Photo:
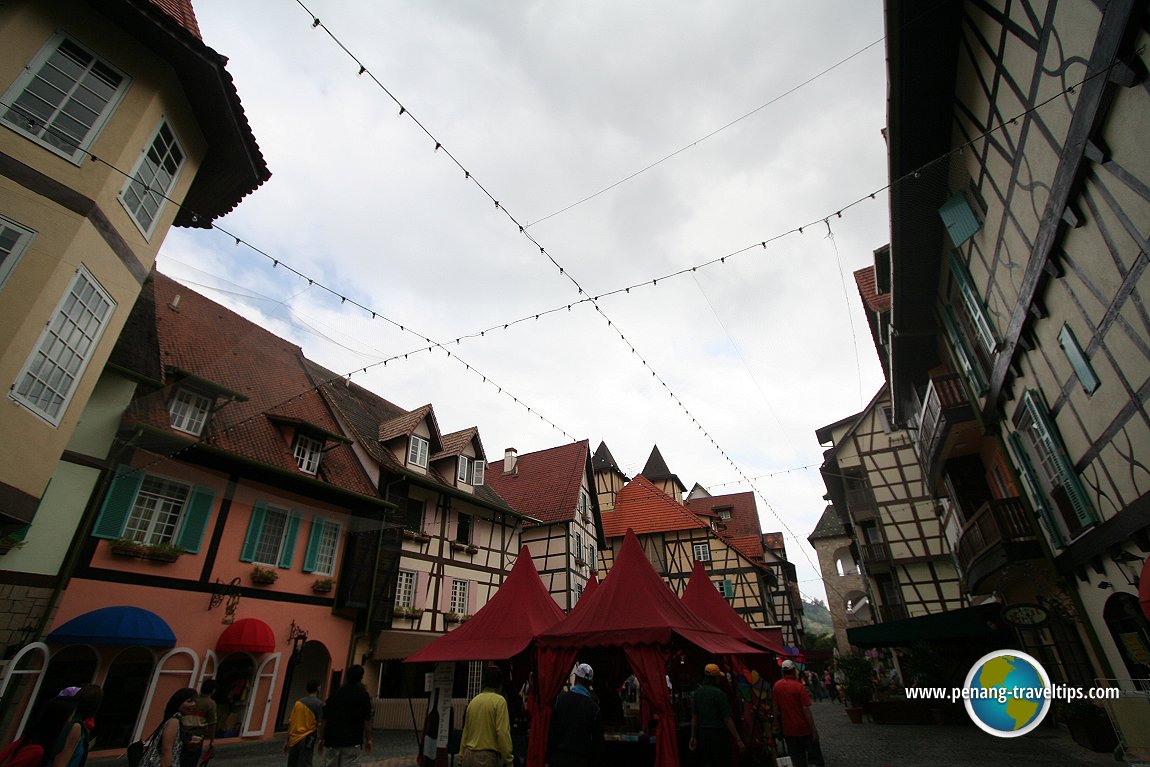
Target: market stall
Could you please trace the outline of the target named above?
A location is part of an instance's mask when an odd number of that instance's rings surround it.
[[[700,667],[704,660],[760,655],[765,651],[733,636],[695,616],[667,586],[649,563],[635,534],[628,530],[610,573],[590,594],[586,593],[567,617],[537,637],[537,676],[531,701],[532,733],[528,755],[528,767],[544,767],[552,701],[556,698],[576,661],[588,660],[596,669],[596,688],[602,700],[606,694],[613,699],[617,687],[630,675],[634,675],[647,713],[639,719],[639,732],[620,733],[619,748],[628,752],[609,754],[604,763],[652,764],[656,767],[678,767],[679,744],[668,673],[668,665],[674,655]]]

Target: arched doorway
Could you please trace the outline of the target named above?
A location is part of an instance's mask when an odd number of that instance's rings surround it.
[[[1142,613],[1136,596],[1125,592],[1113,594],[1107,601],[1103,613],[1103,618],[1111,634],[1131,680],[1137,689],[1150,690],[1150,629],[1150,625]]]
[[[217,737],[237,737],[240,733],[251,694],[255,665],[253,658],[247,653],[236,652],[224,656],[220,662],[216,678],[218,682],[214,698],[218,706],[218,716]]]
[[[155,659],[151,651],[142,647],[131,647],[118,654],[109,667],[104,683],[104,696],[100,714],[97,718],[94,736],[101,748],[115,748],[126,747],[132,740],[133,733],[152,675]]]
[[[61,649],[51,656],[36,698],[32,705],[28,721],[34,723],[41,707],[46,701],[56,697],[63,688],[71,686],[81,686],[95,682],[95,677],[99,663],[99,659],[95,649],[87,645],[71,645]]]
[[[295,701],[305,696],[307,682],[312,679],[321,683],[321,697],[326,698],[331,691],[322,688],[326,685],[331,663],[330,653],[322,642],[308,641],[302,647],[298,655],[293,654],[289,660],[284,682],[284,687],[276,717],[276,731],[286,729],[292,708]]]

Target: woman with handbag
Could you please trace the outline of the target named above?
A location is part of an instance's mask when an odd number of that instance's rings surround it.
[[[185,753],[192,737],[183,728],[181,720],[184,714],[194,711],[198,694],[194,688],[181,688],[169,698],[164,711],[164,720],[157,739],[158,743],[150,759],[145,757],[145,767],[196,767],[183,764]],[[195,750],[197,762],[199,751]]]

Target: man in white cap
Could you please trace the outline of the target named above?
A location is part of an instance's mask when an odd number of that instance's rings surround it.
[[[553,710],[547,747],[547,762],[550,767],[591,767],[599,764],[600,747],[603,740],[603,729],[600,708],[593,698],[590,689],[593,678],[593,669],[589,664],[579,663],[575,668],[575,683],[571,689],[558,697]]]
[[[819,737],[811,710],[811,698],[806,686],[797,680],[797,667],[791,659],[782,661],[781,668],[782,678],[773,685],[774,731],[784,738],[793,767],[809,767],[808,755],[813,745],[817,746]]]

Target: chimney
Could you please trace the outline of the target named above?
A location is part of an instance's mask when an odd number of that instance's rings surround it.
[[[512,447],[505,450],[503,473],[504,476],[517,476],[517,450]]]

